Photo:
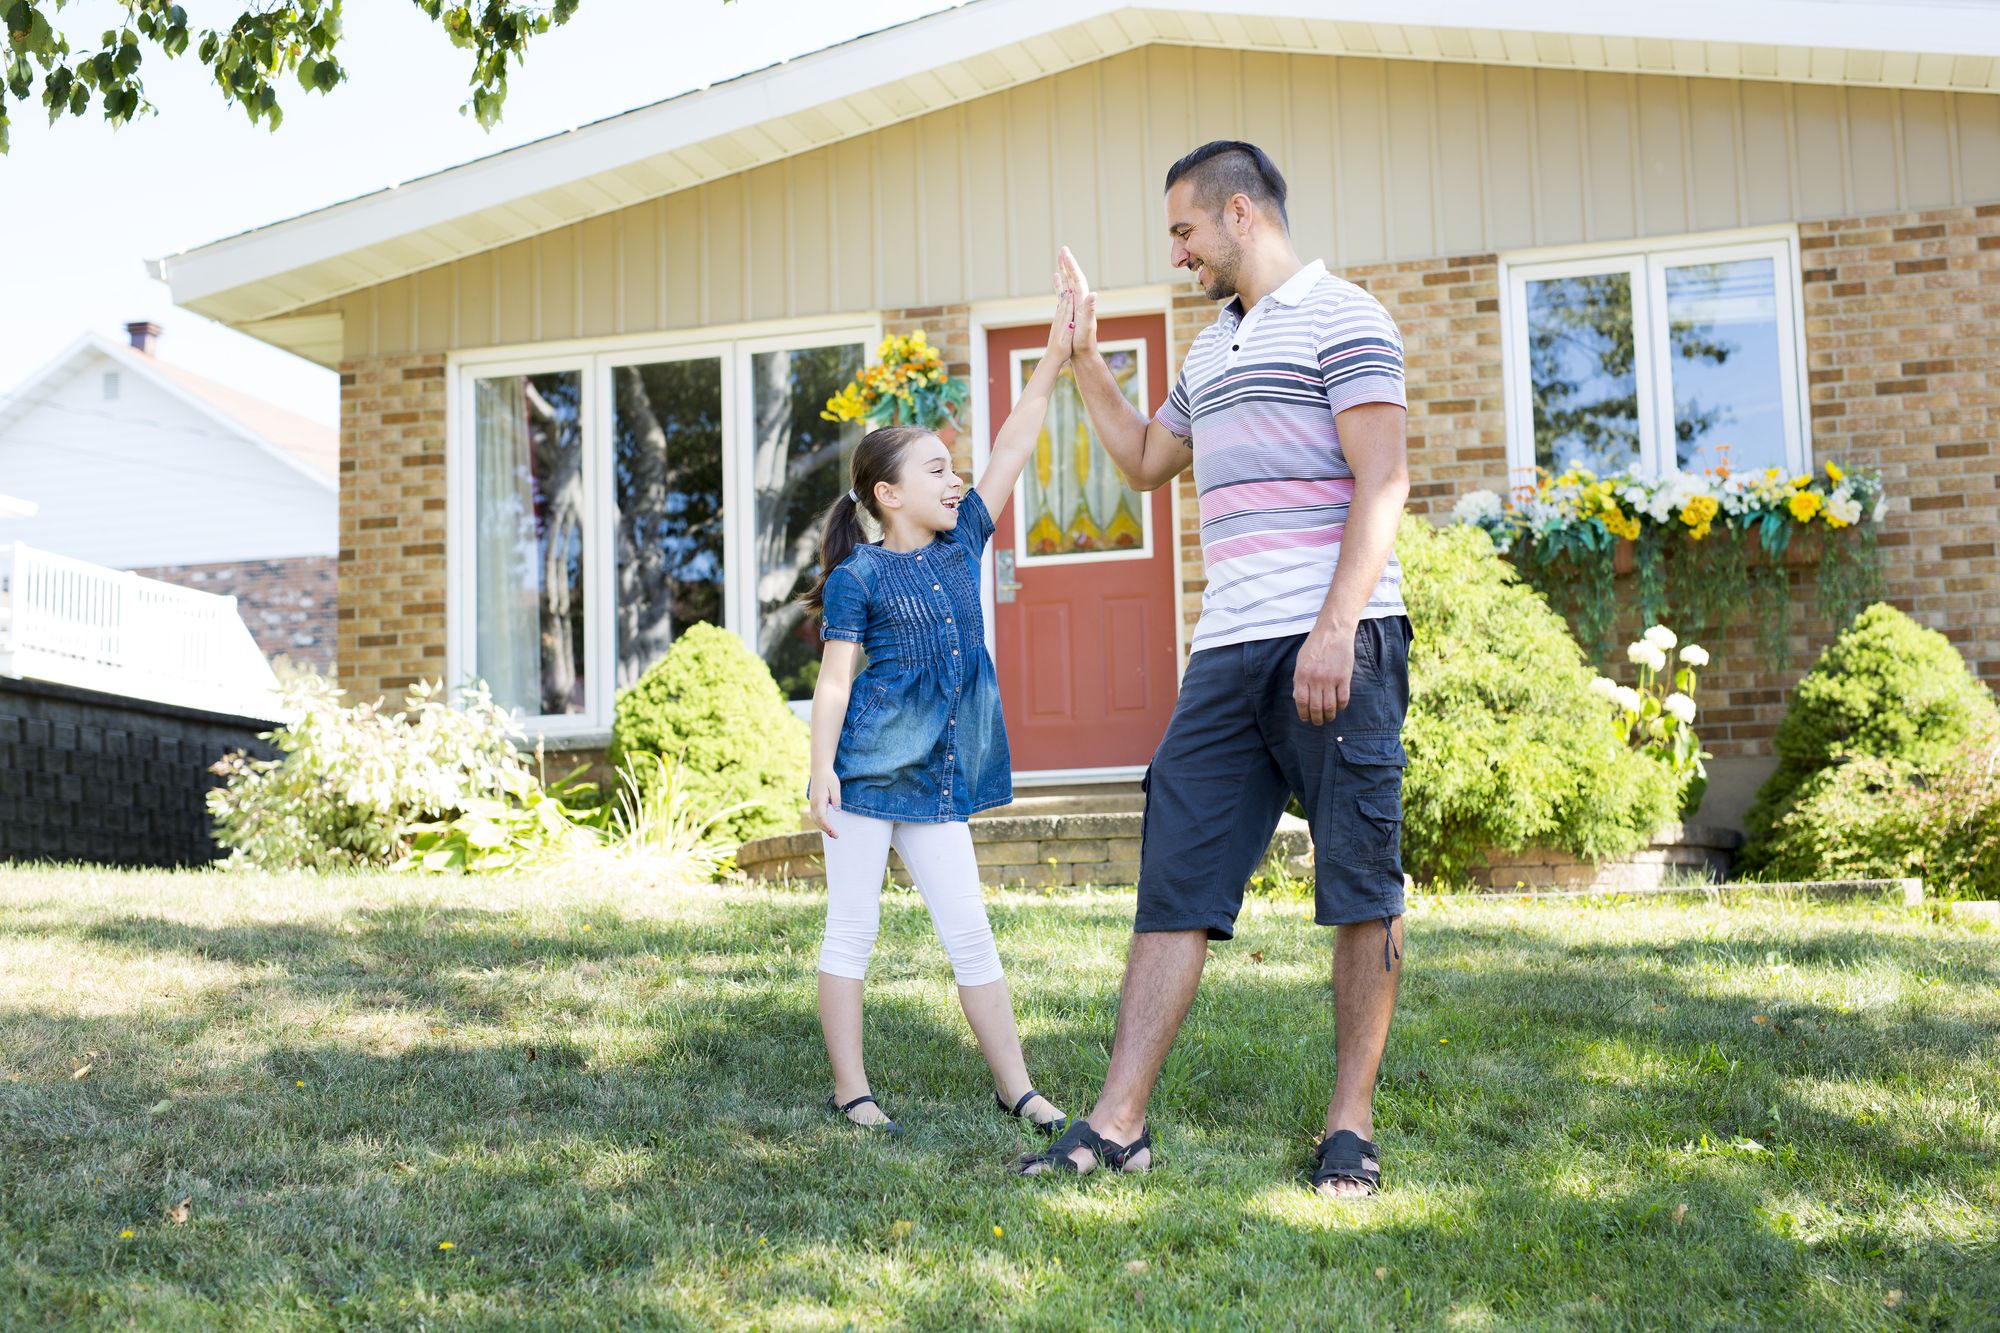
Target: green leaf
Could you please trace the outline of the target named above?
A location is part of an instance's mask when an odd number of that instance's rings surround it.
[[[318,62],[310,56],[300,58],[296,71],[297,82],[302,89],[310,91],[316,87]]]

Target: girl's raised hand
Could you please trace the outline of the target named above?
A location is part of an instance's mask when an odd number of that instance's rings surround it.
[[[1056,276],[1058,297],[1057,307],[1051,324],[1046,358],[1051,367],[1060,367],[1071,358],[1074,338],[1076,307],[1073,294],[1061,287],[1061,276],[1059,272]]]

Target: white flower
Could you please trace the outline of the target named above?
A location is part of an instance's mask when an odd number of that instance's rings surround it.
[[[1628,646],[1627,652],[1628,660],[1657,672],[1665,668],[1666,662],[1665,652],[1652,642],[1641,640]]]
[[[1837,494],[1828,501],[1826,511],[1829,516],[1844,524],[1853,524],[1859,522],[1862,512],[1861,503],[1850,495]]]
[[[1684,693],[1672,692],[1662,702],[1663,711],[1672,716],[1685,725],[1691,725],[1696,714],[1696,705],[1694,700]]]
[[[1636,689],[1628,686],[1619,686],[1616,690],[1613,701],[1626,711],[1636,714],[1641,711],[1643,704],[1642,697]]]
[[[1500,495],[1490,490],[1481,489],[1468,492],[1457,501],[1452,512],[1453,522],[1479,524],[1500,519],[1503,511],[1503,505]]]
[[[1662,625],[1655,625],[1645,631],[1643,636],[1646,641],[1662,651],[1671,650],[1678,643],[1677,636],[1672,630]]]
[[[1610,701],[1616,698],[1619,687],[1616,681],[1604,676],[1595,676],[1590,683],[1589,688],[1592,693],[1603,700]]]
[[[1870,520],[1880,523],[1887,512],[1888,500],[1886,492],[1876,501]]]
[[[1707,666],[1711,660],[1709,653],[1699,645],[1689,644],[1682,648],[1680,652],[1680,657],[1683,663],[1693,666]]]

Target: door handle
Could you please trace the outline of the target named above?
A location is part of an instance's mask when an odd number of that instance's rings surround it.
[[[997,577],[996,582],[996,601],[1002,603],[1013,603],[1022,584],[1015,580],[1015,551],[1011,549],[1002,549],[996,552]]]

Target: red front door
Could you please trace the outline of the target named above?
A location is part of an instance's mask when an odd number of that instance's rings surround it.
[[[1149,762],[1170,718],[1176,696],[1175,551],[1170,486],[1148,494],[1129,490],[1099,444],[1067,371],[1051,403],[1044,430],[995,534],[995,656],[1015,771],[1042,771],[1142,765]],[[1165,319],[1150,315],[1100,320],[1099,342],[1121,385],[1136,406],[1149,415],[1166,396]],[[989,330],[987,394],[992,428],[997,431],[1047,344],[1045,326]]]

